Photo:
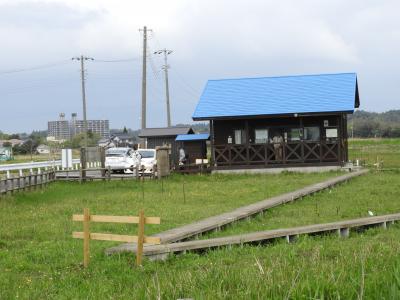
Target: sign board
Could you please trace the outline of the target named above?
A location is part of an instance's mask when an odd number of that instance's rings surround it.
[[[324,120],[324,127],[328,127],[329,125],[329,121],[328,120]]]
[[[338,136],[338,132],[336,128],[331,128],[333,129],[326,129],[326,137],[329,138],[337,138]]]
[[[71,168],[73,167],[72,154],[72,149],[62,149],[62,168]]]

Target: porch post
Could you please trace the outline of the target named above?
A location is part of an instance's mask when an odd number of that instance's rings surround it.
[[[248,165],[250,163],[249,150],[249,130],[248,121],[246,118],[245,123],[246,140],[245,142],[246,150],[246,159]]]
[[[212,161],[210,165],[215,167],[216,165],[215,159],[214,142],[214,124],[213,120],[210,120],[210,135],[211,157],[211,161]]]
[[[343,136],[343,132],[342,127],[343,129],[343,123],[342,116],[341,114],[337,117],[338,121],[338,137],[339,135],[338,144],[338,162],[342,164],[343,163],[342,154],[342,150]]]
[[[305,162],[304,147],[304,130],[303,117],[298,118],[300,119],[299,121],[301,133],[300,139],[301,147],[300,145],[301,149],[301,159],[303,163]]]

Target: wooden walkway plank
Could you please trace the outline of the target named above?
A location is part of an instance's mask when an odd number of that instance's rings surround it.
[[[393,224],[394,221],[400,221],[400,213],[381,216],[361,218],[328,223],[308,225],[291,228],[263,231],[225,237],[201,240],[197,240],[150,246],[144,248],[144,255],[152,259],[162,259],[172,253],[179,254],[188,251],[193,251],[202,250],[225,246],[252,243],[257,243],[269,241],[281,238],[294,237],[303,234],[317,234],[330,233],[344,229],[348,233],[351,228],[367,228],[371,226],[381,226],[385,228],[386,224]]]
[[[287,193],[267,199],[245,206],[241,207],[229,212],[214,216],[186,225],[175,228],[153,235],[155,237],[159,237],[162,244],[172,243],[189,239],[195,237],[200,234],[221,228],[222,227],[240,220],[251,217],[265,211],[266,210],[286,203],[291,202],[303,197],[331,187],[340,183],[348,181],[349,179],[368,173],[367,169],[353,172],[326,180],[326,181],[314,184],[292,192]],[[131,243],[127,243],[106,250],[106,253],[124,252],[128,251],[129,252],[136,248],[136,245]]]

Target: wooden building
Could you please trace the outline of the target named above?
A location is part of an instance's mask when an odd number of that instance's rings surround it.
[[[195,164],[196,159],[207,159],[207,145],[206,143],[209,139],[209,133],[203,133],[201,134],[191,134],[177,135],[176,142],[178,150],[182,148],[185,152],[187,161],[185,162],[188,164]]]
[[[210,136],[213,168],[220,169],[259,168],[305,166],[340,166],[348,160],[347,130],[347,115],[354,112],[355,108],[359,107],[359,97],[356,73],[342,73],[340,74],[330,74],[215,80],[208,81],[193,116],[193,120],[198,121],[210,120]]]
[[[178,150],[177,145],[175,141],[178,135],[185,134],[193,134],[194,132],[192,128],[188,126],[172,126],[174,127],[154,128],[150,128],[142,129],[139,133],[139,137],[145,139],[145,148],[154,149],[158,146],[169,146],[171,149],[170,157],[170,161],[171,165],[175,165],[178,161]]]

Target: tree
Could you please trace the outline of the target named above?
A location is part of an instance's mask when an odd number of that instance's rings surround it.
[[[85,145],[85,137],[84,133],[81,133],[76,135],[70,140],[65,142],[64,146],[68,148],[77,148],[84,147]],[[96,146],[100,138],[100,135],[92,132],[93,131],[88,131],[88,146]]]
[[[36,149],[39,144],[35,140],[31,139],[30,139],[19,145],[15,145],[13,148],[13,153],[16,154],[28,154],[35,153],[36,151]]]
[[[127,126],[124,126],[123,131],[124,134],[127,134],[128,132],[127,128],[125,127]]]
[[[11,142],[3,142],[3,147],[12,147],[12,146]]]

